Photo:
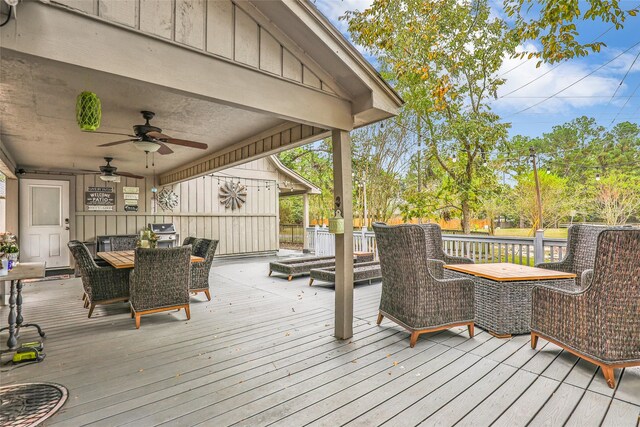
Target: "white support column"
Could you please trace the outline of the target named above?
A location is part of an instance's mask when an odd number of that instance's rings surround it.
[[[351,146],[348,132],[334,129],[332,133],[334,186],[334,201],[337,205],[339,200],[340,204],[339,208],[344,219],[344,234],[335,235],[335,249],[336,263],[335,286],[335,336],[340,339],[350,339],[353,334],[353,232]]]
[[[309,240],[307,232],[307,228],[309,227],[309,198],[308,193],[304,193],[303,196],[303,252],[309,252]]]

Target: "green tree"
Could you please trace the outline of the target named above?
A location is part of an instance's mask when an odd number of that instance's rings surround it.
[[[567,191],[567,179],[551,174],[540,174],[539,179],[542,204],[542,215],[543,227],[556,227],[560,220],[569,216],[574,204],[571,199],[570,192]],[[532,229],[531,234],[537,228],[538,212],[536,196],[536,187],[534,177],[532,171],[518,176],[516,185],[513,189],[509,198],[509,205],[511,212],[521,218],[525,218]]]
[[[584,2],[573,0],[555,0],[551,1],[527,0],[504,0],[504,6],[506,14],[515,20],[512,32],[521,42],[530,41],[541,42],[543,51],[537,52],[522,52],[520,56],[536,57],[541,59],[538,66],[542,61],[552,63],[576,57],[585,56],[591,52],[599,52],[605,44],[597,40],[585,43],[578,40],[579,32],[576,25],[583,21],[599,21],[612,24],[616,29],[621,29],[627,19],[637,16],[638,8],[625,10],[622,6],[622,2],[605,0],[588,0]]]
[[[618,173],[613,173],[602,179],[601,179],[597,187],[595,202],[601,216],[608,225],[620,225],[625,224],[633,215],[640,215],[640,177],[625,175]]]
[[[507,136],[508,124],[500,123],[499,117],[491,112],[487,102],[505,81],[496,76],[504,57],[514,52],[516,40],[509,36],[505,22],[491,15],[487,1],[461,2],[454,0],[375,0],[369,9],[362,11],[347,12],[344,18],[348,20],[350,32],[355,41],[376,55],[386,76],[393,81],[406,102],[406,113],[414,118],[413,128],[427,147],[427,157],[443,174],[442,186],[448,191],[439,193],[443,197],[441,208],[448,207],[461,217],[464,231],[469,232],[472,212],[477,206],[479,188],[489,188],[495,174],[490,169],[482,167],[482,156]]]

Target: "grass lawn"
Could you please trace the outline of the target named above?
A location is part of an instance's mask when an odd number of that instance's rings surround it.
[[[495,236],[525,237],[533,237],[531,229],[525,228],[504,228],[502,229],[495,230]],[[568,229],[564,228],[559,228],[557,229],[545,229],[544,236],[548,238],[567,238]]]

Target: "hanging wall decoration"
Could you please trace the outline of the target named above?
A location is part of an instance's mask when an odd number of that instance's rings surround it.
[[[100,127],[101,121],[101,102],[97,95],[92,92],[84,91],[77,97],[76,108],[76,118],[78,126],[84,131],[95,131]]]
[[[172,187],[165,187],[157,194],[158,204],[163,210],[173,210],[178,204],[178,195],[172,191]]]
[[[219,193],[220,203],[225,205],[225,208],[230,208],[233,210],[238,209],[243,206],[246,201],[247,191],[246,187],[239,182],[225,182],[219,189]]]

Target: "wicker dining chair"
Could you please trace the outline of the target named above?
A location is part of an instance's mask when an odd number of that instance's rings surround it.
[[[72,240],[68,243],[68,247],[72,254],[76,262],[76,266],[80,271],[84,292],[85,308],[89,308],[88,318],[90,318],[96,305],[108,304],[127,301],[129,298],[129,271],[116,269],[111,267],[98,266],[92,257],[87,247],[81,242],[77,240]]]
[[[441,228],[438,224],[432,223],[427,223],[418,225],[423,228],[425,233],[427,250],[427,258],[440,261],[444,264],[471,264],[475,263],[471,259],[464,257],[451,256],[445,253],[443,247],[443,241]]]
[[[204,258],[204,262],[191,263],[191,279],[189,291],[195,294],[203,291],[210,302],[211,298],[209,280],[210,271],[218,243],[218,240],[213,240],[201,238],[195,238],[192,247],[192,255]]]
[[[110,244],[110,251],[127,251],[136,249],[137,236],[114,236],[109,238]]]
[[[443,279],[442,261],[428,260],[429,250],[430,228],[409,224],[393,226],[377,223],[373,225],[376,237],[382,276],[382,292],[377,322],[378,326],[385,316],[411,332],[410,346],[414,347],[420,334],[446,329],[456,326],[467,326],[470,338],[474,336],[474,285],[472,280],[463,278]]]
[[[140,316],[164,311],[185,309],[188,321],[190,318],[189,293],[191,254],[191,245],[173,248],[157,248],[153,249],[141,248],[136,249],[134,268],[130,277],[130,299],[132,315],[135,319],[137,330],[140,326]]]
[[[192,245],[195,243],[196,237],[191,237],[191,236],[185,238],[182,244],[182,246]]]
[[[568,232],[566,253],[564,257],[561,261],[540,263],[536,264],[536,267],[552,270],[576,274],[576,284],[579,288],[588,286],[588,270],[593,269],[595,260],[597,239],[601,232],[610,228],[599,226],[580,224],[574,224],[569,227]]]
[[[640,366],[640,230],[636,229],[603,230],[598,237],[593,272],[588,285],[580,290],[574,292],[546,287],[535,287],[532,293],[531,344],[535,350],[539,337],[556,344],[573,354],[599,366],[609,387],[615,388],[614,369],[632,366]]]

